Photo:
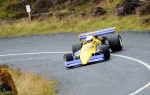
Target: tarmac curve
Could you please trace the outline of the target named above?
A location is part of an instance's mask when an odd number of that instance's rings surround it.
[[[72,44],[79,42],[77,34],[69,33],[50,35],[33,36],[29,36],[14,38],[0,39],[0,63],[4,63],[13,64],[18,67],[27,72],[30,71],[40,74],[45,77],[50,79],[54,79],[59,81],[59,87],[58,85],[59,90],[58,94],[61,95],[150,95],[150,71],[149,67],[150,63],[149,61],[150,55],[150,33],[137,33],[125,32],[120,34],[123,40],[123,44],[124,46],[122,51],[111,53],[111,58],[107,61],[89,65],[76,68],[69,70],[65,68],[63,60],[63,54],[66,52],[71,52]]]

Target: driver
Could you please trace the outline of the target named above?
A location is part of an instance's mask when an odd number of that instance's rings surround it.
[[[97,42],[95,43],[101,45],[102,44],[101,39],[97,39],[97,38],[91,35],[90,35],[88,36],[87,36],[85,40],[87,44],[88,43],[92,43]]]
[[[87,36],[86,41],[86,43],[92,43],[93,41],[93,36],[89,35],[91,36]]]

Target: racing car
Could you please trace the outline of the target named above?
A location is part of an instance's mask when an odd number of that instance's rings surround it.
[[[113,52],[122,50],[123,46],[122,40],[120,35],[118,33],[118,29],[115,27],[110,27],[112,28],[97,30],[99,31],[94,31],[86,33],[82,33],[78,35],[80,42],[81,43],[72,45],[72,53],[65,53],[63,57],[66,68],[70,68],[82,65],[85,65],[89,63],[100,61],[104,61],[109,59],[110,57],[110,53],[109,49],[111,49]],[[114,34],[109,37],[109,36],[106,35],[112,33]]]

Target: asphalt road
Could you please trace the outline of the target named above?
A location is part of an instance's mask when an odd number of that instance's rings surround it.
[[[27,72],[30,71],[40,74],[45,77],[50,79],[54,79],[59,81],[59,90],[58,94],[61,95],[130,95],[150,95],[150,87],[148,83],[150,82],[150,72],[149,68],[150,62],[150,33],[132,33],[126,32],[128,33],[123,33],[119,34],[122,36],[124,46],[122,51],[118,52],[112,53],[110,60],[107,61],[80,67],[68,70],[65,67],[63,60],[63,54],[66,52],[71,52],[71,48],[73,43],[78,43],[79,41],[76,34],[57,34],[53,35],[31,36],[14,38],[0,39],[0,63],[6,63],[15,65],[15,67],[18,67]]]

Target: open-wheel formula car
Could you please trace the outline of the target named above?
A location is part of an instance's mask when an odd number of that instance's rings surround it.
[[[75,67],[81,65],[85,65],[92,62],[103,61],[108,60],[110,57],[110,53],[109,49],[111,49],[113,52],[122,50],[123,46],[122,40],[120,35],[118,35],[118,31],[116,27],[111,27],[113,28],[104,29],[96,31],[85,33],[83,33],[79,34],[79,38],[80,42],[79,44],[74,44],[72,47],[72,53],[68,53],[64,54],[63,58],[65,63],[66,68],[70,68]],[[110,34],[112,33],[114,34],[109,37],[105,34]]]

